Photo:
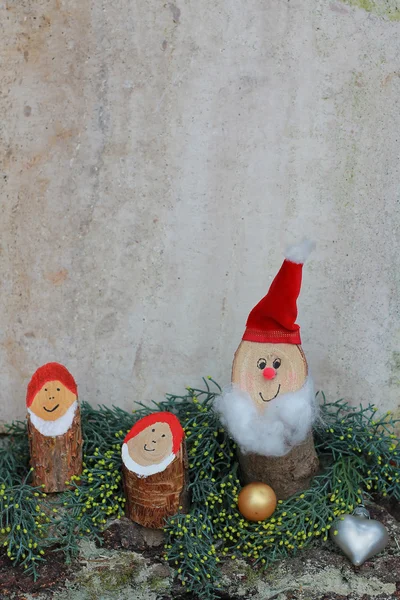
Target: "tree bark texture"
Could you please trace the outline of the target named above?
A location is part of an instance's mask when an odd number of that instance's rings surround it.
[[[315,448],[312,434],[311,432],[303,443],[295,447],[287,454],[281,457],[276,457],[272,456],[268,457],[252,453],[245,454],[239,451],[239,460],[243,484],[259,481],[270,485],[275,492],[278,499],[285,499],[292,495],[309,487],[312,478],[318,473],[319,463]]]
[[[179,512],[187,513],[189,509],[188,475],[186,451],[185,445],[183,443],[174,460],[164,471],[145,477],[140,477],[126,468],[124,464],[122,465],[126,504],[126,514],[133,521],[149,528],[159,529],[165,527],[165,519]]]
[[[30,449],[31,465],[34,469],[32,486],[39,486],[44,485],[43,491],[47,493],[60,492],[64,491],[70,487],[65,482],[70,480],[72,475],[79,476],[82,472],[82,447],[83,443],[82,438],[80,409],[77,407],[74,419],[70,428],[65,434],[53,437],[42,435],[33,425],[28,414],[28,433]]]

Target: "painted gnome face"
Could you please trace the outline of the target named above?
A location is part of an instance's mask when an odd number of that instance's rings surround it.
[[[138,434],[137,436],[131,439],[127,442],[129,454],[134,461],[143,466],[160,463],[172,454],[173,438],[171,430],[168,424],[160,422],[149,426]]]
[[[184,434],[183,430],[176,416],[168,412],[160,412],[148,415],[136,423],[126,437],[122,447],[122,459],[126,468],[140,476],[146,476],[161,472],[174,460],[180,448]]]
[[[71,391],[59,380],[47,382],[36,395],[30,407],[31,411],[44,420],[49,421],[54,421],[63,416],[74,403],[77,397],[76,394]]]
[[[242,341],[235,355],[232,371],[232,382],[238,385],[241,390],[246,391],[261,410],[265,409],[267,403],[288,392],[293,392],[303,387],[307,374],[307,364],[303,351],[299,345],[283,343],[279,344]]]
[[[71,427],[78,403],[77,396],[77,388],[75,380],[66,368],[57,363],[49,363],[39,368],[32,377],[27,390],[27,396],[26,401],[29,415],[34,426],[44,435],[52,436],[57,435],[62,435]]]

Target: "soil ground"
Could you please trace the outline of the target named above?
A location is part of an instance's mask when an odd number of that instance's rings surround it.
[[[55,551],[40,568],[40,576],[36,582],[21,569],[13,566],[4,554],[0,552],[0,599],[19,600],[130,600],[196,600],[193,595],[185,592],[172,569],[162,561],[163,533],[143,529],[125,519],[111,523],[104,535],[104,545],[99,547],[87,539],[82,540],[78,560],[66,566],[62,553]],[[360,567],[355,567],[346,559],[332,542],[312,547],[300,553],[296,557],[280,562],[263,572],[255,570],[252,565],[241,560],[227,561],[222,566],[222,600],[395,600],[400,598],[400,508],[394,503],[384,505],[376,505],[370,508],[371,517],[379,520],[387,526],[390,536],[390,543],[383,553],[367,561]]]

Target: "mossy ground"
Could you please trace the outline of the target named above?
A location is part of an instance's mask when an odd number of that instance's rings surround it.
[[[250,599],[255,600],[346,600],[394,600],[400,597],[400,524],[384,507],[374,506],[371,510],[371,516],[386,524],[390,534],[390,543],[384,553],[368,561],[361,567],[353,567],[331,541],[305,550],[293,558],[288,558],[272,566],[264,572],[260,572],[250,563],[243,560],[226,560],[222,567],[222,586],[221,599],[226,600]],[[195,596],[186,593],[175,577],[174,571],[161,560],[161,549],[147,553],[132,550],[100,548],[92,541],[84,538],[80,544],[79,558],[64,580],[45,590],[27,593],[17,589],[0,592],[0,597],[12,600],[48,600],[52,598],[59,600],[194,600]]]

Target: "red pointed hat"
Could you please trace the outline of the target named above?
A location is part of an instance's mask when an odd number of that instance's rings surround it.
[[[245,331],[242,339],[246,341],[265,343],[276,343],[301,344],[300,331],[299,325],[295,323],[297,316],[297,299],[300,293],[302,278],[302,272],[303,264],[314,247],[314,243],[305,239],[301,244],[289,247],[285,253],[285,259],[280,269],[272,283],[267,294],[251,311],[248,318]]]

